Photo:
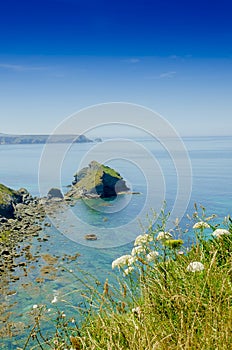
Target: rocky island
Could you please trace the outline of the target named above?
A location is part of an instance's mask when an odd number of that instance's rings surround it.
[[[113,169],[105,165],[101,164],[96,161],[92,161],[88,166],[82,169],[74,175],[74,180],[71,185],[73,185],[71,189],[65,196],[66,199],[71,198],[75,199],[78,198],[108,198],[117,196],[120,193],[124,193],[130,190],[127,186],[125,181],[119,173]]]

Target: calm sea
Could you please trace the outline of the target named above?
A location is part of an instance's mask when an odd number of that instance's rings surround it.
[[[175,215],[181,217],[184,224],[187,213],[191,215],[194,210],[194,202],[205,206],[209,215],[217,213],[219,223],[226,215],[231,214],[232,192],[232,137],[189,137],[182,140],[188,152],[173,152],[176,144],[169,143],[167,148],[152,140],[140,140],[120,141],[105,144],[77,144],[67,149],[65,155],[60,151],[63,146],[59,145],[52,149],[53,155],[50,161],[44,158],[43,145],[0,145],[0,161],[1,167],[0,182],[16,189],[24,187],[36,196],[44,195],[47,189],[58,186],[67,192],[75,171],[92,160],[103,161],[117,170],[126,180],[132,190],[141,194],[125,195],[120,196],[114,201],[80,201],[69,210],[63,210],[54,218],[50,218],[53,225],[45,228],[42,234],[51,236],[48,242],[40,242],[35,238],[30,242],[32,253],[38,256],[45,254],[61,257],[65,254],[72,255],[80,252],[80,257],[75,261],[60,260],[60,265],[55,277],[39,284],[34,281],[40,274],[40,269],[46,264],[40,257],[27,276],[23,276],[20,270],[16,271],[20,277],[19,281],[8,287],[16,293],[10,296],[1,296],[3,304],[11,306],[11,320],[22,325],[28,323],[28,314],[34,304],[47,304],[51,313],[56,310],[51,302],[55,295],[59,301],[54,305],[72,316],[73,310],[69,305],[77,303],[82,285],[77,278],[86,279],[79,271],[93,275],[95,279],[102,281],[111,273],[111,261],[117,257],[129,252],[134,238],[142,231],[141,224],[146,228],[147,216],[152,208],[159,212],[165,199],[169,210],[175,209]],[[24,343],[20,334],[16,339],[2,339],[2,348],[15,349]],[[85,242],[84,235],[88,233],[96,233],[99,239],[94,242]],[[57,176],[57,163],[59,167],[59,173]],[[37,180],[40,173],[40,181]]]

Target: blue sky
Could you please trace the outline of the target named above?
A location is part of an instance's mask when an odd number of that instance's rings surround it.
[[[230,1],[174,1],[136,0],[132,1],[76,0],[41,0],[19,1],[7,0],[0,3],[0,115],[1,125],[0,132],[9,133],[49,133],[66,117],[80,109],[98,103],[116,101],[121,101],[140,104],[153,109],[166,118],[177,130],[181,135],[231,135],[232,125],[232,21]]]

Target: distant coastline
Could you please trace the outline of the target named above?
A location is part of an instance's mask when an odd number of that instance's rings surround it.
[[[97,142],[101,142],[101,139],[99,138],[95,140],[94,141],[88,138],[84,135],[18,135],[4,134],[0,133],[0,145],[17,144],[35,144],[56,143],[81,143],[92,142],[96,141]]]

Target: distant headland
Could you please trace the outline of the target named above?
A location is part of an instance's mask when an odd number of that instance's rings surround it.
[[[101,139],[99,138],[92,140],[88,138],[84,135],[61,135],[63,134],[57,135],[38,135],[34,134],[30,135],[16,135],[6,134],[0,133],[0,145],[15,144],[35,144],[56,143],[78,143],[95,142],[101,142]]]

